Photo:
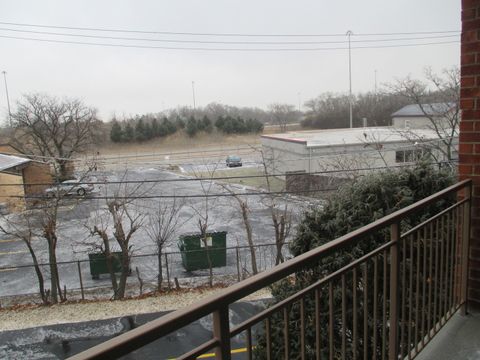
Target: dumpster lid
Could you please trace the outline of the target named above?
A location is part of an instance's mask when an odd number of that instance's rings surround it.
[[[180,238],[187,236],[199,236],[202,234],[199,232],[187,232],[179,235]],[[227,233],[227,231],[221,231],[214,230],[210,231],[207,231],[207,235]]]

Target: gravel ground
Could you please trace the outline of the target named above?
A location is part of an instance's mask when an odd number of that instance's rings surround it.
[[[79,322],[112,318],[130,315],[163,311],[174,310],[191,305],[191,304],[217,292],[223,289],[199,289],[176,291],[170,293],[138,299],[131,299],[119,301],[103,301],[76,303],[68,303],[50,306],[40,306],[31,308],[11,309],[0,309],[0,331],[15,330],[48,325]],[[243,299],[245,301],[262,299],[271,297],[269,289],[263,289]]]

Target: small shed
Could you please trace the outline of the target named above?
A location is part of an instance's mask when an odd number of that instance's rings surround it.
[[[29,158],[11,155],[0,154],[0,185],[0,198],[0,202],[5,203],[10,211],[23,211],[27,205],[23,197],[31,195],[39,195],[52,184],[53,180],[50,171],[50,166],[46,163],[35,161]]]
[[[407,105],[392,114],[392,126],[396,128],[415,129],[430,129],[434,128],[432,121],[433,121],[442,129],[451,127],[453,116],[458,116],[458,105],[454,103],[430,103],[428,104],[413,104]]]

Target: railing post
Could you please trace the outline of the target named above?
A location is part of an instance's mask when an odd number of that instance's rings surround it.
[[[390,249],[390,313],[389,322],[390,326],[389,331],[389,360],[398,360],[399,342],[399,335],[398,331],[399,319],[399,286],[400,258],[399,251],[400,229],[400,222],[395,222],[390,226],[391,240],[393,243]]]
[[[228,305],[226,305],[213,312],[213,336],[220,342],[219,346],[215,348],[215,359],[220,360],[231,360],[230,338],[229,317],[229,312]]]
[[[472,192],[472,187],[471,183],[465,187],[465,199],[467,200],[464,204],[463,208],[462,231],[461,266],[461,275],[460,277],[461,281],[460,294],[461,314],[466,316],[468,309],[467,310],[468,292],[468,271],[469,253],[470,231],[471,204]]]

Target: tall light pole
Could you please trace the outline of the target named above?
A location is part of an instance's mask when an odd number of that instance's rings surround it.
[[[353,124],[352,105],[352,90],[351,69],[351,35],[354,33],[350,30],[348,30],[346,34],[348,37],[348,47],[349,67],[349,112],[350,128],[353,128]]]
[[[196,109],[195,94],[195,89],[194,85],[195,85],[194,81],[192,81],[192,90],[193,102],[193,106],[194,114]]]
[[[4,78],[5,87],[7,102],[9,118],[9,122],[10,128],[12,125],[11,110],[10,106],[8,90],[7,82],[6,77],[6,71],[2,71]]]
[[[375,88],[375,95],[377,95],[377,71],[375,68],[374,74],[375,86],[374,90]]]
[[[301,112],[301,93],[299,92],[297,93],[298,101],[298,111]]]

